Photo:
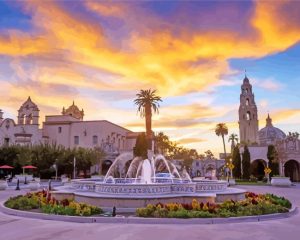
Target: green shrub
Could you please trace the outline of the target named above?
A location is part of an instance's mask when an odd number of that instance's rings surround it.
[[[180,209],[176,211],[169,211],[167,215],[170,218],[189,218],[191,217],[190,214],[191,211],[184,209]]]
[[[29,198],[25,196],[19,196],[11,198],[5,202],[5,206],[9,208],[21,210],[28,210],[35,209],[39,208],[39,203],[37,199],[33,198]]]
[[[291,202],[287,199],[283,198],[285,197],[280,197],[273,194],[266,194],[266,196],[265,194],[266,198],[268,198],[275,204],[280,205],[286,208],[290,209],[292,206]]]
[[[77,216],[89,216],[102,213],[102,209],[96,206],[91,205],[84,203],[79,203],[66,199],[59,201],[54,198],[51,198],[51,194],[47,194],[44,190],[43,192],[32,193],[28,193],[24,196],[20,195],[15,197],[12,197],[5,202],[5,206],[9,208],[21,210],[27,210],[36,209],[40,208],[43,213],[51,214]]]
[[[192,203],[187,203],[183,204],[177,203],[169,203],[165,204],[149,205],[145,208],[141,208],[136,210],[136,215],[140,217],[155,217],[162,218],[160,217],[177,218],[199,218],[222,217],[226,218],[231,217],[250,216],[259,215],[288,212],[292,205],[288,199],[271,194],[256,194],[252,192],[247,192],[245,195],[245,199],[239,201],[227,200],[220,204],[203,203],[199,203],[197,200],[193,199]]]

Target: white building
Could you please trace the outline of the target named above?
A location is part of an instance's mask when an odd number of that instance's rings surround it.
[[[41,128],[39,128],[39,110],[37,105],[29,98],[22,105],[18,111],[17,123],[12,119],[3,119],[3,113],[0,109],[0,145],[20,144],[22,145],[29,144],[50,143],[61,145],[67,148],[79,147],[90,148],[98,147],[104,150],[107,154],[106,165],[110,165],[115,157],[122,152],[131,151],[135,145],[136,138],[138,134],[106,120],[83,121],[84,111],[79,109],[74,103],[67,109],[63,108],[61,115],[56,115],[46,116]]]
[[[12,119],[8,118],[4,119],[2,110],[0,110],[0,145],[7,144],[5,145],[16,144],[37,144],[43,141],[43,133],[42,129],[39,129],[39,110],[36,104],[33,103],[29,96],[26,102],[22,105],[18,111],[17,123]]]

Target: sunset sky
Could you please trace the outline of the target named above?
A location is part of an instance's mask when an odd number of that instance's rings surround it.
[[[190,148],[195,148],[201,152],[209,149],[216,153],[222,150],[222,141],[214,133],[215,124],[226,121],[230,133],[238,133],[238,112],[240,88],[246,69],[248,78],[252,82],[259,113],[260,128],[264,127],[267,113],[271,115],[274,125],[285,131],[300,131],[300,1],[206,1],[162,1],[119,1],[105,2],[93,1],[0,1],[0,107],[4,112],[4,117],[16,118],[18,107],[30,96],[41,110],[41,123],[46,115],[57,114],[61,112],[63,106],[68,107],[74,101],[79,107],[85,109],[85,120],[108,120],[134,131],[144,131],[144,120],[137,115],[133,100],[140,89],[157,89],[158,93],[163,99],[159,116],[154,116],[153,125],[154,131],[163,131],[175,140]]]

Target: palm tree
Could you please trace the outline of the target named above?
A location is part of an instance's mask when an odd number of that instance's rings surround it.
[[[137,98],[134,101],[135,105],[137,105],[138,109],[139,114],[140,113],[141,117],[145,117],[146,130],[146,134],[148,142],[148,149],[152,150],[152,110],[155,114],[156,113],[160,112],[158,110],[160,106],[158,102],[162,102],[161,97],[156,95],[156,90],[153,90],[149,89],[147,90],[141,90],[137,95],[136,93]]]
[[[215,132],[217,136],[221,136],[222,137],[224,150],[225,156],[225,160],[226,158],[226,150],[224,136],[228,134],[228,129],[225,123],[220,123],[216,125]]]
[[[233,133],[229,135],[228,143],[229,142],[231,141],[231,151],[232,153],[235,146],[235,142],[239,143],[238,142],[238,138],[237,134]]]

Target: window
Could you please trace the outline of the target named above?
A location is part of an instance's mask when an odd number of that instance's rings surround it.
[[[74,144],[77,145],[79,144],[79,136],[74,136]]]
[[[26,118],[26,124],[32,124],[33,122],[33,118],[32,114],[29,114]]]
[[[96,145],[98,144],[98,136],[94,135],[96,136],[93,136],[93,144]]]
[[[4,138],[4,144],[5,146],[9,146],[9,143],[10,139],[8,138]]]
[[[246,116],[246,120],[251,120],[251,115],[249,111],[248,111]]]
[[[58,133],[61,133],[62,131],[62,127],[58,127]]]
[[[246,105],[249,106],[249,99],[247,97],[246,101]]]

